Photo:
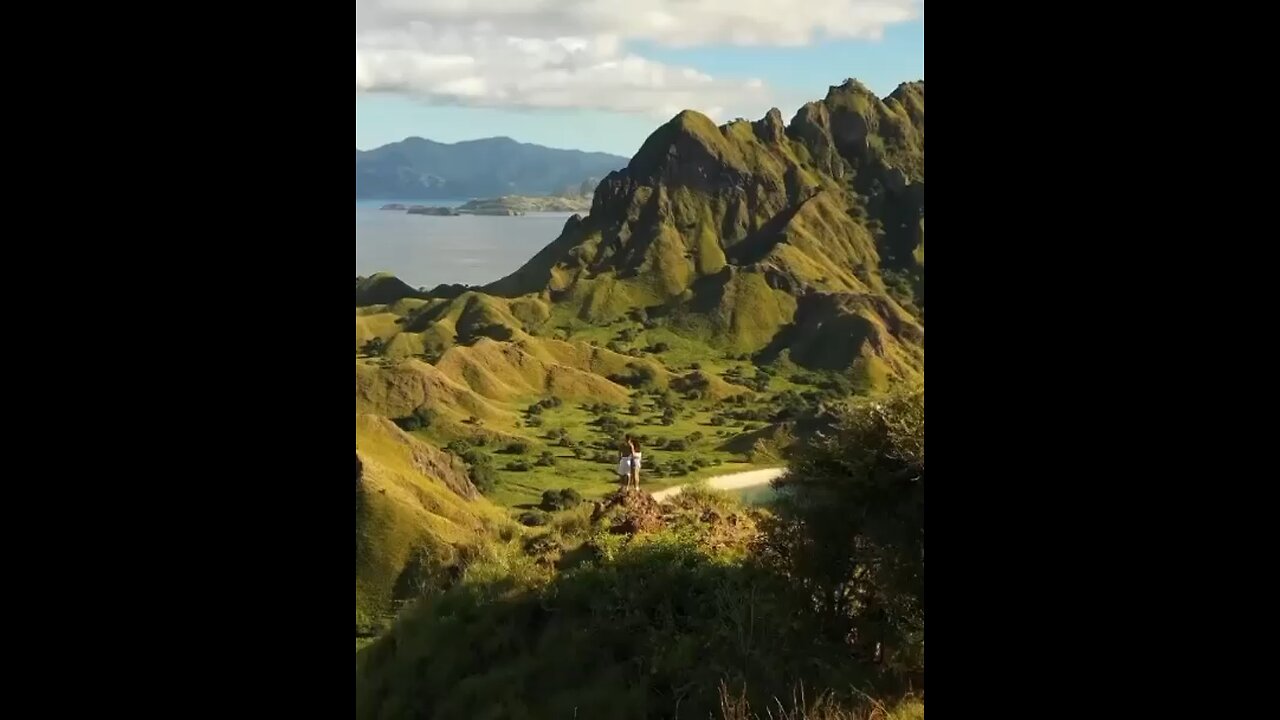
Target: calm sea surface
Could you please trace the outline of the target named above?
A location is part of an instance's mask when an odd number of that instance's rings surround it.
[[[466,200],[397,201],[393,200],[356,200],[356,275],[366,276],[379,272],[390,272],[412,286],[430,288],[441,283],[483,284],[497,280],[515,270],[559,235],[571,213],[532,213],[518,217],[474,216],[441,217],[409,215],[403,211],[380,211],[383,205],[398,202],[405,205],[458,206]]]

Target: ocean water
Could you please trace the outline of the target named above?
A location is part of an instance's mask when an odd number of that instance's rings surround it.
[[[412,286],[430,288],[441,283],[483,284],[497,280],[514,271],[559,235],[571,213],[534,213],[513,217],[463,215],[455,217],[410,215],[402,211],[384,211],[379,208],[393,202],[405,205],[458,206],[467,200],[356,200],[356,275],[366,276],[379,272],[390,272]]]

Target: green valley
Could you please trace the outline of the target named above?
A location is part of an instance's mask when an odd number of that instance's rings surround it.
[[[905,83],[883,99],[851,79],[798,110],[788,124],[776,108],[759,120],[716,125],[700,113],[685,110],[655,130],[628,164],[599,181],[588,214],[569,217],[561,233],[516,271],[485,286],[416,290],[388,273],[355,279],[357,716],[363,718],[752,718],[802,685],[815,693],[787,705],[788,718],[923,717],[923,672],[924,83]],[[727,473],[786,467],[775,486],[737,495],[771,500],[770,507],[750,505],[698,482]],[[615,469],[625,435],[642,449],[641,493],[619,493]],[[876,549],[876,564],[839,555],[853,547]],[[691,487],[661,504],[646,494],[677,485]]]

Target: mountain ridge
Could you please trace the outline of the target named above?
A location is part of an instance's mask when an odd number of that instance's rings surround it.
[[[435,199],[513,195],[553,195],[570,186],[578,187],[588,179],[601,177],[627,162],[627,158],[606,153],[554,148],[520,142],[505,136],[446,143],[415,136],[367,150],[356,150],[356,199]]]

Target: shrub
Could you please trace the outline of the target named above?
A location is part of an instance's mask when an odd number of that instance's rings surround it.
[[[578,506],[582,501],[581,495],[575,490],[571,488],[566,488],[559,490],[545,490],[542,496],[541,509],[548,511],[556,511],[572,509]]]
[[[529,450],[529,446],[526,442],[512,442],[506,445],[504,449],[504,453],[511,454],[522,455],[527,453]]]
[[[496,469],[490,464],[469,465],[469,476],[479,492],[487,495],[491,493],[496,489],[498,481],[498,477]]]
[[[550,517],[547,513],[540,510],[529,510],[521,514],[518,519],[521,524],[532,527],[546,525],[549,521]]]
[[[396,419],[393,422],[402,429],[408,432],[411,432],[428,428],[434,419],[433,413],[424,407],[419,407],[408,416]]]

